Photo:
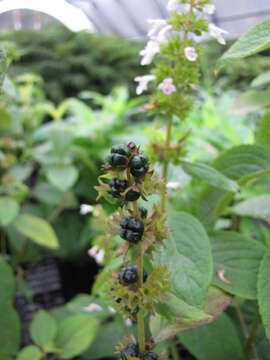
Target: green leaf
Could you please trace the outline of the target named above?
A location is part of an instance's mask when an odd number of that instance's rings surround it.
[[[245,184],[249,181],[257,178],[270,172],[270,149],[256,145],[241,145],[230,149],[221,154],[213,163],[212,166],[226,176],[237,181],[241,186]],[[198,205],[196,215],[207,229],[212,229],[218,217],[222,214],[224,210],[231,202],[233,194],[213,187],[209,185],[205,185],[202,190],[197,201]]]
[[[247,90],[249,91],[245,92],[239,96],[233,104],[232,109],[232,113],[235,115],[246,115],[252,112],[254,112],[265,108],[269,106],[270,104],[269,94],[265,91],[259,90]]]
[[[151,317],[150,326],[151,332],[154,338],[157,343],[164,340],[168,340],[178,334],[186,331],[212,322],[221,314],[222,314],[227,307],[232,301],[232,297],[216,287],[210,287],[207,295],[207,299],[205,309],[203,310],[189,305],[172,295],[169,296],[165,304],[161,304],[159,308],[157,309],[159,313],[154,315]]]
[[[270,71],[266,71],[256,77],[252,82],[251,85],[251,87],[259,87],[267,85],[270,83]]]
[[[82,315],[78,314],[67,318],[60,323],[55,343],[56,343],[56,347],[60,349],[59,357],[62,359],[72,358],[80,354],[86,350],[92,343],[96,336],[98,327],[98,323],[96,319],[87,315]]]
[[[241,216],[247,216],[268,221],[270,220],[270,195],[265,194],[267,195],[261,195],[253,197],[239,203],[232,208],[233,213],[234,213]]]
[[[234,43],[232,47],[221,57],[217,64],[217,70],[231,63],[235,60],[244,58],[255,54],[269,48],[270,46],[270,19],[268,18],[254,27],[245,34],[238,40]]]
[[[13,222],[15,218],[16,218],[18,214],[20,209],[18,204],[14,199],[7,197],[0,197],[0,225],[5,226],[6,226]]]
[[[10,113],[6,110],[2,108],[0,108],[0,129],[1,131],[5,131],[9,129],[11,125],[12,121],[12,119]],[[1,74],[0,76],[0,87],[1,85]]]
[[[4,259],[0,258],[0,304],[4,302],[12,301],[14,296],[15,290],[15,280],[12,269],[11,268],[6,262]]]
[[[20,214],[14,223],[14,225],[19,232],[32,241],[42,246],[54,249],[58,248],[58,240],[54,231],[50,224],[46,221],[38,217],[28,214]]]
[[[256,131],[256,142],[259,146],[260,145],[267,147],[270,147],[270,111],[268,111],[265,115],[260,121],[259,125]]]
[[[46,171],[49,182],[58,189],[64,192],[68,190],[74,185],[78,178],[78,171],[76,167],[71,165],[65,165],[61,166],[50,166]]]
[[[57,324],[54,318],[47,312],[43,310],[39,310],[35,315],[35,316],[30,326],[30,330],[31,336],[35,343],[36,344],[40,346],[41,348],[46,349],[47,346],[51,344],[56,336],[57,330]]]
[[[234,181],[225,176],[214,168],[205,164],[201,163],[197,163],[183,162],[182,164],[184,171],[188,173],[190,175],[198,178],[204,181],[205,181],[215,187],[229,191],[234,192],[238,192],[239,188],[238,184]]]
[[[1,303],[0,310],[0,348],[2,353],[15,355],[19,349],[20,337],[20,321],[16,311],[14,309],[10,303]]]
[[[38,347],[34,346],[31,345],[24,348],[20,351],[17,357],[17,360],[40,360],[43,358],[43,354],[42,353],[39,349]]]
[[[213,264],[209,239],[203,227],[198,220],[187,213],[181,212],[173,212],[169,214],[169,225],[172,230],[169,235],[169,239],[164,243],[164,247],[160,252],[159,261],[169,269],[172,281],[172,290],[175,295],[189,304],[195,306],[202,308],[204,306],[209,285],[212,279]]]
[[[189,351],[192,354],[199,360],[226,360],[230,359],[237,360],[243,360],[244,358],[243,348],[241,342],[238,331],[229,316],[224,314],[215,321],[210,324],[182,333],[178,336],[180,341]]]
[[[215,271],[214,278],[214,284],[231,293],[247,299],[256,299],[257,292],[256,289],[257,276],[260,264],[265,252],[265,247],[260,243],[244,235],[230,231],[221,231],[212,235],[211,238],[212,249],[214,260],[214,267]]]
[[[265,329],[267,338],[270,342],[270,304],[269,300],[270,286],[270,281],[269,283],[270,275],[270,251],[267,251],[260,265],[260,267],[258,277],[258,295],[259,309]]]

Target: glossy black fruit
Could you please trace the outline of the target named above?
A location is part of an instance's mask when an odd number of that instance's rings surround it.
[[[146,353],[143,357],[143,360],[158,360],[158,354],[157,354],[154,352],[150,352]]]
[[[130,201],[130,202],[138,200],[140,196],[140,192],[136,191],[131,189],[132,190],[130,190],[126,193],[125,198],[126,201]]]
[[[142,218],[146,218],[148,213],[148,210],[146,208],[142,207],[139,208],[140,212]]]
[[[136,344],[128,344],[121,352],[121,359],[124,360],[128,360],[128,357],[138,357],[139,353],[138,345]]]
[[[128,267],[122,267],[119,274],[119,281],[125,284],[133,284],[137,282],[138,280],[138,276],[137,267],[135,264],[134,266]]]
[[[147,157],[141,154],[137,155],[136,155],[131,159],[130,164],[130,166],[131,172],[134,177],[138,177],[142,176],[147,172],[149,168],[148,161]]]
[[[113,146],[111,150],[111,154],[108,156],[108,160],[109,164],[113,167],[126,167],[128,163],[129,159],[129,158],[131,155],[131,150],[125,145],[115,145],[117,146]]]
[[[144,230],[144,226],[142,221],[139,219],[131,217],[127,217],[122,220],[120,224],[121,228],[120,233],[121,238],[122,238],[132,243],[138,243],[141,239],[143,235]]]
[[[121,193],[122,193],[126,190],[128,186],[128,182],[126,180],[122,180],[117,178],[115,178],[111,180],[109,184],[111,188],[110,193],[113,197],[117,198],[121,197]]]

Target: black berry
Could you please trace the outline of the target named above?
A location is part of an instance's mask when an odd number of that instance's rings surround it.
[[[115,145],[117,146],[113,146],[111,150],[111,154],[109,155],[108,160],[109,164],[113,167],[118,167],[122,168],[127,166],[129,159],[129,158],[131,155],[131,150],[125,145]]]
[[[138,280],[138,276],[137,267],[135,264],[134,266],[128,267],[122,267],[119,274],[119,281],[126,284],[133,284],[137,282]]]
[[[111,188],[110,193],[113,197],[117,198],[121,197],[121,193],[122,193],[126,190],[128,186],[128,182],[126,180],[122,180],[117,178],[115,178],[111,180],[109,184]]]
[[[138,276],[137,265],[132,265],[134,266],[126,267],[122,267],[119,273],[118,277],[120,282],[128,285],[136,283],[138,280]],[[143,281],[144,283],[147,279],[147,274],[144,270],[143,275]]]
[[[149,168],[148,161],[147,157],[141,154],[137,155],[136,155],[131,159],[130,164],[130,166],[131,172],[134,177],[138,177],[142,176],[147,172]]]
[[[140,192],[136,191],[131,189],[132,190],[130,190],[126,193],[125,198],[126,201],[130,201],[130,202],[138,200],[140,196]]]
[[[144,226],[142,221],[139,219],[131,217],[127,217],[122,220],[120,224],[121,228],[120,233],[121,238],[122,238],[132,243],[138,243],[141,239],[143,235],[144,230]]]
[[[143,357],[143,360],[158,360],[158,354],[157,354],[154,352],[150,352],[146,353]]]
[[[142,218],[146,218],[148,213],[148,210],[146,208],[142,207],[139,208],[140,212]]]
[[[139,353],[138,345],[136,344],[128,344],[121,352],[121,359],[124,360],[128,360],[128,357],[138,357]]]

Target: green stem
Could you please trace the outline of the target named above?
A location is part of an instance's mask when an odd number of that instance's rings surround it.
[[[246,358],[249,358],[250,349],[252,349],[254,360],[259,360],[258,353],[257,355],[256,344],[255,346],[257,332],[261,321],[260,318],[259,311],[257,310],[256,316],[253,322],[250,334],[247,340],[246,344],[245,355],[246,353]]]
[[[27,237],[24,241],[22,246],[20,250],[17,254],[13,262],[12,263],[13,268],[16,269],[23,259],[24,256],[29,244],[29,240]]]
[[[170,345],[170,349],[173,360],[180,360],[180,358],[177,347],[174,341],[175,340],[170,340],[169,345]]]
[[[162,212],[165,212],[166,210],[166,190],[168,174],[169,160],[167,159],[168,151],[170,148],[171,141],[172,125],[172,118],[170,118],[168,123],[167,130],[166,140],[165,147],[165,155],[166,157],[164,162],[162,179],[164,183],[164,187],[161,196],[161,208]]]

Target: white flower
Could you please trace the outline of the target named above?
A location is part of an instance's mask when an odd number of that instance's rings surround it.
[[[153,40],[149,40],[151,41],[148,41],[144,49],[142,50],[141,50],[140,54],[143,58],[142,57],[141,64],[142,66],[151,64],[156,54],[158,54],[160,51],[160,46],[158,42]]]
[[[151,24],[151,27],[148,33],[148,36],[151,37],[157,32],[159,28],[167,25],[167,24],[166,20],[162,19],[148,19],[148,23]]]
[[[132,326],[132,322],[131,319],[127,319],[126,321],[125,319],[125,324],[127,327],[131,327]]]
[[[220,44],[224,45],[226,44],[226,40],[225,40],[223,35],[228,33],[228,32],[222,29],[221,29],[213,24],[209,24],[208,29],[209,35],[215,38]]]
[[[156,77],[153,75],[146,75],[144,76],[139,76],[134,79],[136,83],[137,81],[138,83],[138,85],[136,89],[136,93],[137,95],[141,95],[142,93],[148,89],[148,83],[155,80]]]
[[[109,306],[108,309],[111,314],[115,314],[116,312],[116,311],[113,307]]]
[[[177,10],[177,5],[178,7],[179,1],[177,0],[169,0],[168,3],[167,7],[168,11],[172,12],[176,10]]]
[[[168,40],[166,36],[167,33],[172,30],[172,25],[168,25],[164,27],[159,31],[159,32],[157,36],[152,38],[152,40],[156,41],[159,45],[167,43]]]
[[[208,15],[212,15],[214,14],[216,9],[215,7],[216,6],[212,4],[208,4],[203,7],[203,12]]]
[[[174,84],[173,83],[173,79],[171,78],[165,78],[162,83],[159,84],[159,88],[162,90],[163,94],[170,96],[172,93],[176,91],[176,88]]]
[[[196,51],[194,47],[186,47],[184,51],[185,52],[185,56],[188,60],[192,62],[196,61],[198,57],[198,53]]]
[[[93,206],[85,204],[82,204],[80,207],[80,214],[85,215],[92,212],[94,208],[93,207]]]
[[[85,307],[82,309],[86,312],[92,313],[95,312],[99,312],[103,311],[103,309],[100,305],[93,303],[92,303],[86,307]]]
[[[105,253],[106,252],[102,249],[101,249],[96,245],[89,249],[88,254],[91,258],[92,256],[98,264],[102,264],[104,259]]]
[[[181,185],[180,182],[176,181],[172,181],[167,183],[167,188],[173,190],[177,190],[179,189]]]

